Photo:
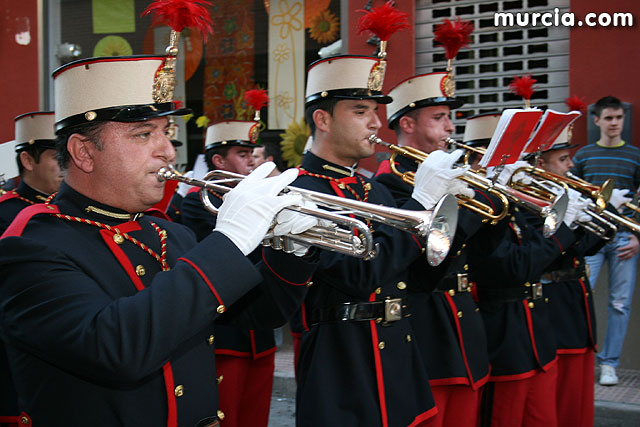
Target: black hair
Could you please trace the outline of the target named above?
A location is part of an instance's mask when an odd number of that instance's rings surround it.
[[[94,144],[98,150],[103,150],[103,143],[99,136],[106,122],[96,122],[94,123],[86,123],[74,126],[71,126],[61,130],[57,133],[56,146],[57,159],[61,170],[67,170],[71,157],[67,147],[67,143],[70,136],[74,134],[80,134]]]
[[[420,108],[416,109],[412,109],[408,111],[404,114],[397,118],[395,122],[394,129],[396,136],[399,137],[401,133],[401,127],[399,123],[400,119],[405,116],[406,116],[410,117],[416,121],[418,120],[419,112]]]
[[[20,154],[25,151],[29,156],[33,158],[36,164],[40,163],[40,159],[43,152],[51,148],[41,146],[34,144],[22,150],[16,154],[16,161],[18,168],[20,177],[24,171],[24,167],[20,159]]]
[[[334,108],[340,99],[334,98],[328,98],[326,99],[322,99],[307,106],[305,110],[305,119],[310,128],[311,136],[315,136],[315,132],[316,128],[313,118],[313,113],[319,109],[327,112],[331,115],[333,115]]]
[[[594,108],[593,114],[599,118],[603,110],[607,108],[616,109],[614,110],[621,109],[625,110],[622,103],[619,99],[612,96],[607,96],[600,99],[595,103]]]
[[[277,169],[281,172],[287,169],[287,168],[282,159],[282,152],[280,149],[280,141],[281,141],[279,133],[272,135],[262,135],[267,132],[263,132],[260,136],[260,141],[263,145],[259,145],[255,148],[264,147],[264,158],[272,157]]]
[[[205,152],[205,161],[207,165],[209,171],[216,169],[212,161],[213,156],[217,154],[223,157],[226,157],[229,151],[233,145],[221,145],[214,148],[210,149]]]

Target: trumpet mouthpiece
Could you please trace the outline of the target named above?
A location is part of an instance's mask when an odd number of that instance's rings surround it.
[[[163,167],[158,170],[156,174],[158,181],[163,182],[171,179],[177,175],[179,174],[170,166],[167,167]]]
[[[376,135],[375,134],[371,134],[368,139],[370,143],[373,143],[381,145],[387,147],[389,147],[391,144],[384,141]]]

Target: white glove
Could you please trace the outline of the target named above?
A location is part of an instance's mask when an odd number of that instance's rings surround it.
[[[524,161],[517,161],[512,164],[505,165],[497,179],[498,184],[506,185],[509,181],[516,170],[524,167],[530,168],[531,166],[528,162]],[[527,174],[523,172],[518,172],[513,178],[512,180],[527,185],[532,182],[531,177]],[[488,179],[492,179],[495,172],[495,167],[488,167],[486,176]]]
[[[568,204],[563,221],[569,228],[574,229],[578,226],[578,222],[583,221],[590,221],[590,216],[585,212],[590,202],[588,199],[582,197],[580,193],[570,188],[567,190],[568,198]]]
[[[624,203],[628,203],[632,201],[632,197],[626,196],[631,190],[625,189],[618,189],[614,188],[611,196],[609,202],[612,206],[613,205],[618,211]]]
[[[274,236],[283,236],[289,234],[299,234],[317,225],[318,223],[318,219],[312,216],[285,209],[276,215],[276,224],[273,230]],[[295,256],[304,256],[307,252],[310,246],[310,245],[294,241],[292,241]],[[304,207],[314,209],[318,207],[313,202],[302,202]]]
[[[224,234],[246,255],[252,252],[260,243],[270,227],[276,214],[287,206],[300,203],[302,198],[298,195],[278,195],[284,188],[296,179],[299,172],[295,169],[290,169],[277,176],[266,178],[276,166],[273,162],[265,162],[245,178],[233,189],[224,196],[223,203],[220,207],[214,231],[218,231]]]
[[[421,163],[417,169],[412,197],[419,202],[427,209],[432,209],[442,197],[447,194],[460,194],[470,197],[474,197],[474,191],[463,182],[457,178],[465,173],[469,167],[452,168],[464,151],[458,149],[451,153],[447,153],[443,151],[435,151],[429,154],[427,158]]]

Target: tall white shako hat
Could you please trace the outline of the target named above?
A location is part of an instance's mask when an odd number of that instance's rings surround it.
[[[14,136],[15,144],[15,151],[20,152],[32,146],[38,147],[42,149],[55,149],[55,144],[56,138],[54,130],[54,111],[39,111],[22,114],[14,118],[15,126],[15,132]]]
[[[410,111],[425,107],[433,106],[446,105],[453,109],[458,108],[463,105],[463,101],[453,96],[446,96],[447,91],[446,86],[450,78],[447,72],[435,72],[410,77],[400,82],[389,91],[389,96],[394,100],[386,107],[387,115],[387,121],[389,128],[394,129],[399,119],[404,115]]]
[[[219,122],[212,125],[207,128],[205,142],[205,151],[226,146],[233,146],[254,147],[259,146],[258,140],[260,123],[255,121],[251,121],[229,120],[230,121]]]
[[[463,138],[463,142],[465,145],[474,146],[488,145],[495,132],[496,128],[501,116],[501,112],[488,112],[468,117],[466,120],[465,130]]]
[[[162,70],[165,56],[150,56],[106,57],[84,59],[72,62],[53,71],[55,102],[55,133],[69,127],[89,123],[109,121],[124,122],[136,122],[169,115],[184,115],[190,113],[190,109],[180,108],[172,101],[170,96],[163,99],[154,100],[157,91],[155,87],[156,74]]]
[[[380,65],[380,59],[376,57],[353,55],[342,55],[323,59],[316,61],[310,65],[307,71],[307,80],[305,96],[305,106],[309,106],[318,101],[331,98],[342,99],[371,99],[382,104],[388,104],[392,99],[382,93],[382,87],[384,80],[384,69]]]

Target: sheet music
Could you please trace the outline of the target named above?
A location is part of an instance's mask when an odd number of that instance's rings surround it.
[[[524,149],[524,153],[527,154],[542,150],[548,149],[562,132],[564,128],[581,116],[580,111],[573,111],[565,113],[547,109],[542,116],[538,125]]]
[[[480,167],[489,167],[496,166],[500,164],[510,164],[514,163],[518,160],[543,112],[537,109],[506,109],[502,114],[499,121],[486,152],[480,162]]]

